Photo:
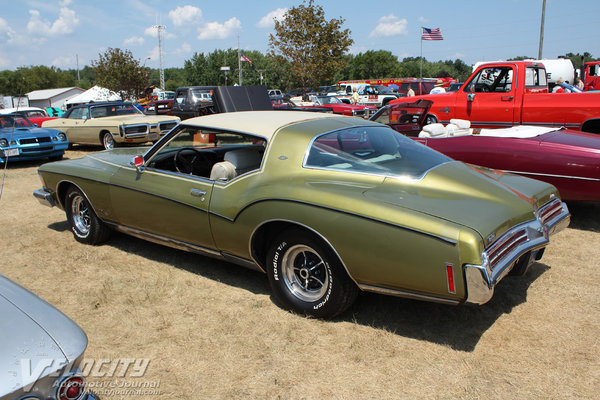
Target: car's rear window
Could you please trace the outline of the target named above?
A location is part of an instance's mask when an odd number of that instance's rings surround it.
[[[390,128],[386,127],[368,126],[370,127],[354,127],[324,134],[317,137],[312,141],[304,161],[305,167],[340,171],[412,178],[417,179],[422,177],[430,170],[439,165],[452,160],[448,157],[412,140],[407,138]]]

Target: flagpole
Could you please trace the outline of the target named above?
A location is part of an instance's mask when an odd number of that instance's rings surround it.
[[[423,61],[422,52],[423,34],[423,27],[421,27],[422,32],[420,40],[420,78],[422,81],[422,65]]]
[[[241,55],[240,44],[239,33],[238,35],[238,69],[239,75],[238,80],[239,86],[242,86],[242,70]]]

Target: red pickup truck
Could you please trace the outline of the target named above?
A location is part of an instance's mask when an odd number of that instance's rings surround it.
[[[446,124],[453,118],[470,120],[473,127],[487,128],[496,127],[508,127],[516,125],[530,125],[559,127],[563,126],[573,129],[596,133],[600,133],[600,93],[548,93],[547,76],[543,64],[525,61],[487,63],[479,66],[457,92],[429,95],[415,96],[413,100],[425,99],[433,101],[428,117],[428,123],[439,122]],[[406,102],[407,98],[402,98],[389,103]]]

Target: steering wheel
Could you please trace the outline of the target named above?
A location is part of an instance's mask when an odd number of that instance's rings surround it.
[[[211,164],[210,160],[207,155],[200,151],[194,148],[180,148],[176,153],[174,157],[174,164],[177,172],[190,175],[194,173],[194,165],[199,161],[197,160],[203,161],[204,166],[210,168]]]

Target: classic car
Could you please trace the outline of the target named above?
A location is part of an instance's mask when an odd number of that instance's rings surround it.
[[[119,145],[135,143],[139,144],[151,141],[156,141],[179,123],[180,119],[175,116],[146,116],[131,103],[115,102],[103,102],[101,103],[89,103],[73,107],[66,112],[63,117],[43,122],[43,127],[60,129],[65,132],[71,143],[98,145],[103,145],[105,149],[111,149]]]
[[[57,107],[46,107],[45,110],[50,117],[61,117],[64,113],[64,112],[61,108]]]
[[[10,108],[0,109],[0,114],[19,114],[26,117],[36,126],[41,127],[42,123],[47,120],[55,119],[57,117],[49,116],[45,109],[37,107],[19,107],[17,108]]]
[[[214,86],[191,86],[189,87],[181,87],[176,90],[174,100],[172,103],[171,114],[179,117],[183,120],[203,115],[215,113],[215,108],[213,102],[212,95],[216,87]]]
[[[81,328],[67,316],[39,297],[0,274],[0,330],[2,337],[0,344],[0,367],[2,371],[2,378],[0,382],[0,400],[33,400],[42,399],[65,400],[91,400],[99,398],[86,388],[86,381],[79,368],[87,345],[87,337]]]
[[[66,135],[61,131],[55,129],[41,128],[37,127],[25,117],[19,114],[0,114],[0,163],[7,161],[17,161],[34,160],[47,158],[51,161],[59,160],[63,157],[65,150],[69,147],[69,142]]]
[[[377,110],[377,107],[364,105],[350,104],[344,102],[335,96],[324,96],[320,95],[316,96],[308,96],[307,101],[296,102],[295,104],[299,107],[321,107],[331,109],[334,114],[337,114],[367,118]]]
[[[469,121],[453,120],[446,127],[439,123],[424,125],[432,101],[422,99],[415,103],[400,103],[387,106],[379,110],[371,119],[378,122],[383,123],[421,143],[457,160],[541,180],[556,186],[563,200],[572,201],[600,201],[600,135],[568,129],[520,125],[510,128],[475,129],[470,127]]]
[[[265,272],[275,296],[287,309],[317,317],[330,318],[346,310],[353,302],[359,289],[451,304],[488,302],[497,284],[508,272],[524,273],[529,265],[540,259],[551,235],[568,225],[571,215],[554,187],[543,182],[465,165],[409,139],[387,126],[363,119],[332,114],[288,111],[251,111],[209,115],[186,120],[143,154],[143,149],[117,149],[88,155],[81,159],[45,164],[38,169],[44,186],[33,193],[40,203],[65,210],[75,241],[95,245],[107,240],[112,229],[174,247],[217,257]]]

